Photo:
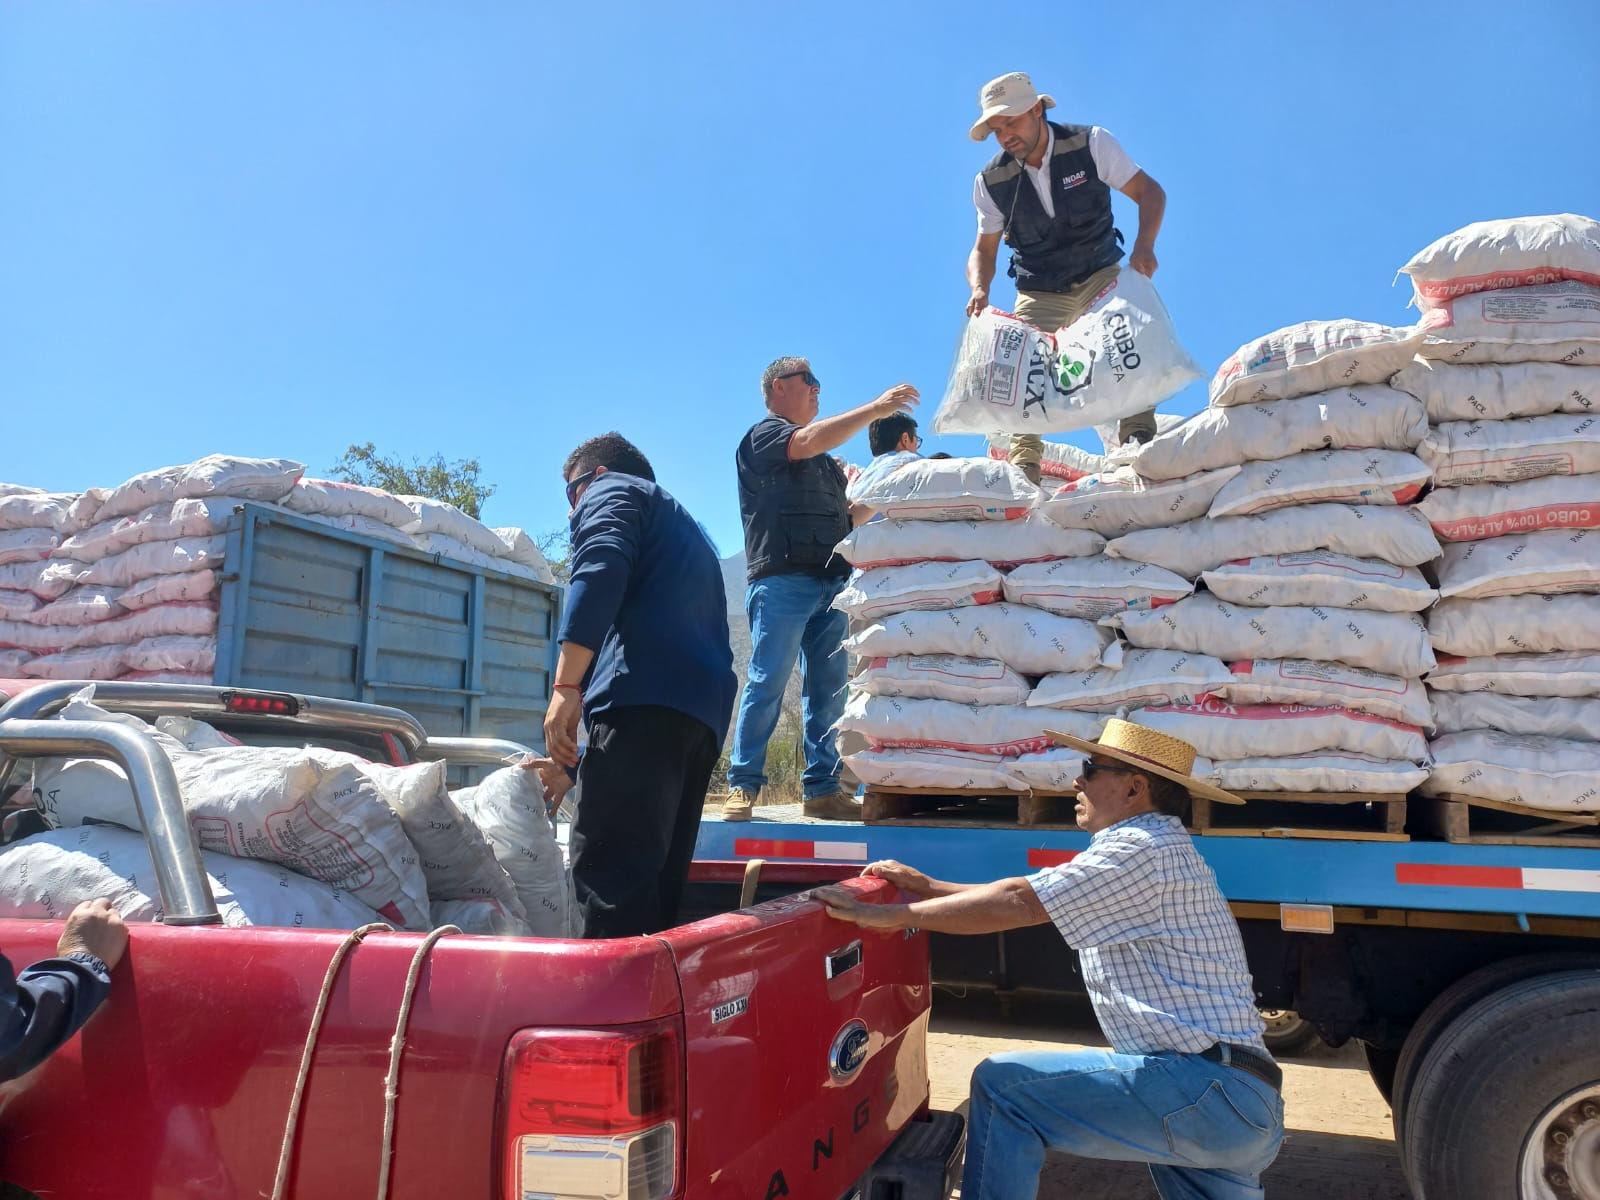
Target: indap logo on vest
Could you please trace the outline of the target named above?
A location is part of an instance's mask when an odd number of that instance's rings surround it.
[[[1086,182],[1087,174],[1085,170],[1080,170],[1070,175],[1066,176],[1062,179],[1062,190],[1067,190]]]

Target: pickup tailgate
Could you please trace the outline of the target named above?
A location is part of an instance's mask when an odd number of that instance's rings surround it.
[[[843,1196],[895,1139],[896,1134],[926,1107],[929,1093],[925,1049],[930,1000],[927,935],[870,931],[830,918],[819,904],[802,893],[659,935],[677,958],[684,1012],[687,1102],[685,1177],[688,1196],[797,1197],[830,1200]],[[856,881],[872,898],[893,899],[893,889],[879,881]]]

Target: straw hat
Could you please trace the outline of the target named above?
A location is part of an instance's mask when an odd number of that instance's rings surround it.
[[[1087,755],[1099,755],[1116,759],[1138,769],[1183,785],[1194,796],[1232,804],[1244,804],[1244,799],[1194,778],[1191,773],[1197,750],[1189,743],[1149,728],[1112,717],[1107,722],[1098,742],[1091,742],[1059,731],[1045,730],[1055,741]]]

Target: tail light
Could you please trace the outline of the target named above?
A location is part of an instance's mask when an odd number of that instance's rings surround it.
[[[667,1200],[680,1192],[683,1127],[683,1066],[678,1022],[671,1020],[595,1029],[531,1029],[518,1032],[509,1043],[503,1079],[504,1196],[509,1200]]]
[[[238,714],[255,714],[292,717],[297,715],[299,707],[297,699],[288,694],[251,692],[224,692],[221,697],[225,711]]]

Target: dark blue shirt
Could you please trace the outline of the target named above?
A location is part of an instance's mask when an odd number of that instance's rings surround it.
[[[736,693],[721,567],[710,541],[688,512],[667,491],[640,477],[609,471],[590,484],[572,515],[571,579],[559,638],[597,651],[584,682],[585,718],[615,707],[648,705],[674,708],[706,724],[721,743],[726,737]]]
[[[0,954],[0,1081],[16,1078],[39,1065],[82,1026],[109,994],[110,978],[103,962],[92,955],[82,953],[37,962],[14,978],[11,963]]]

